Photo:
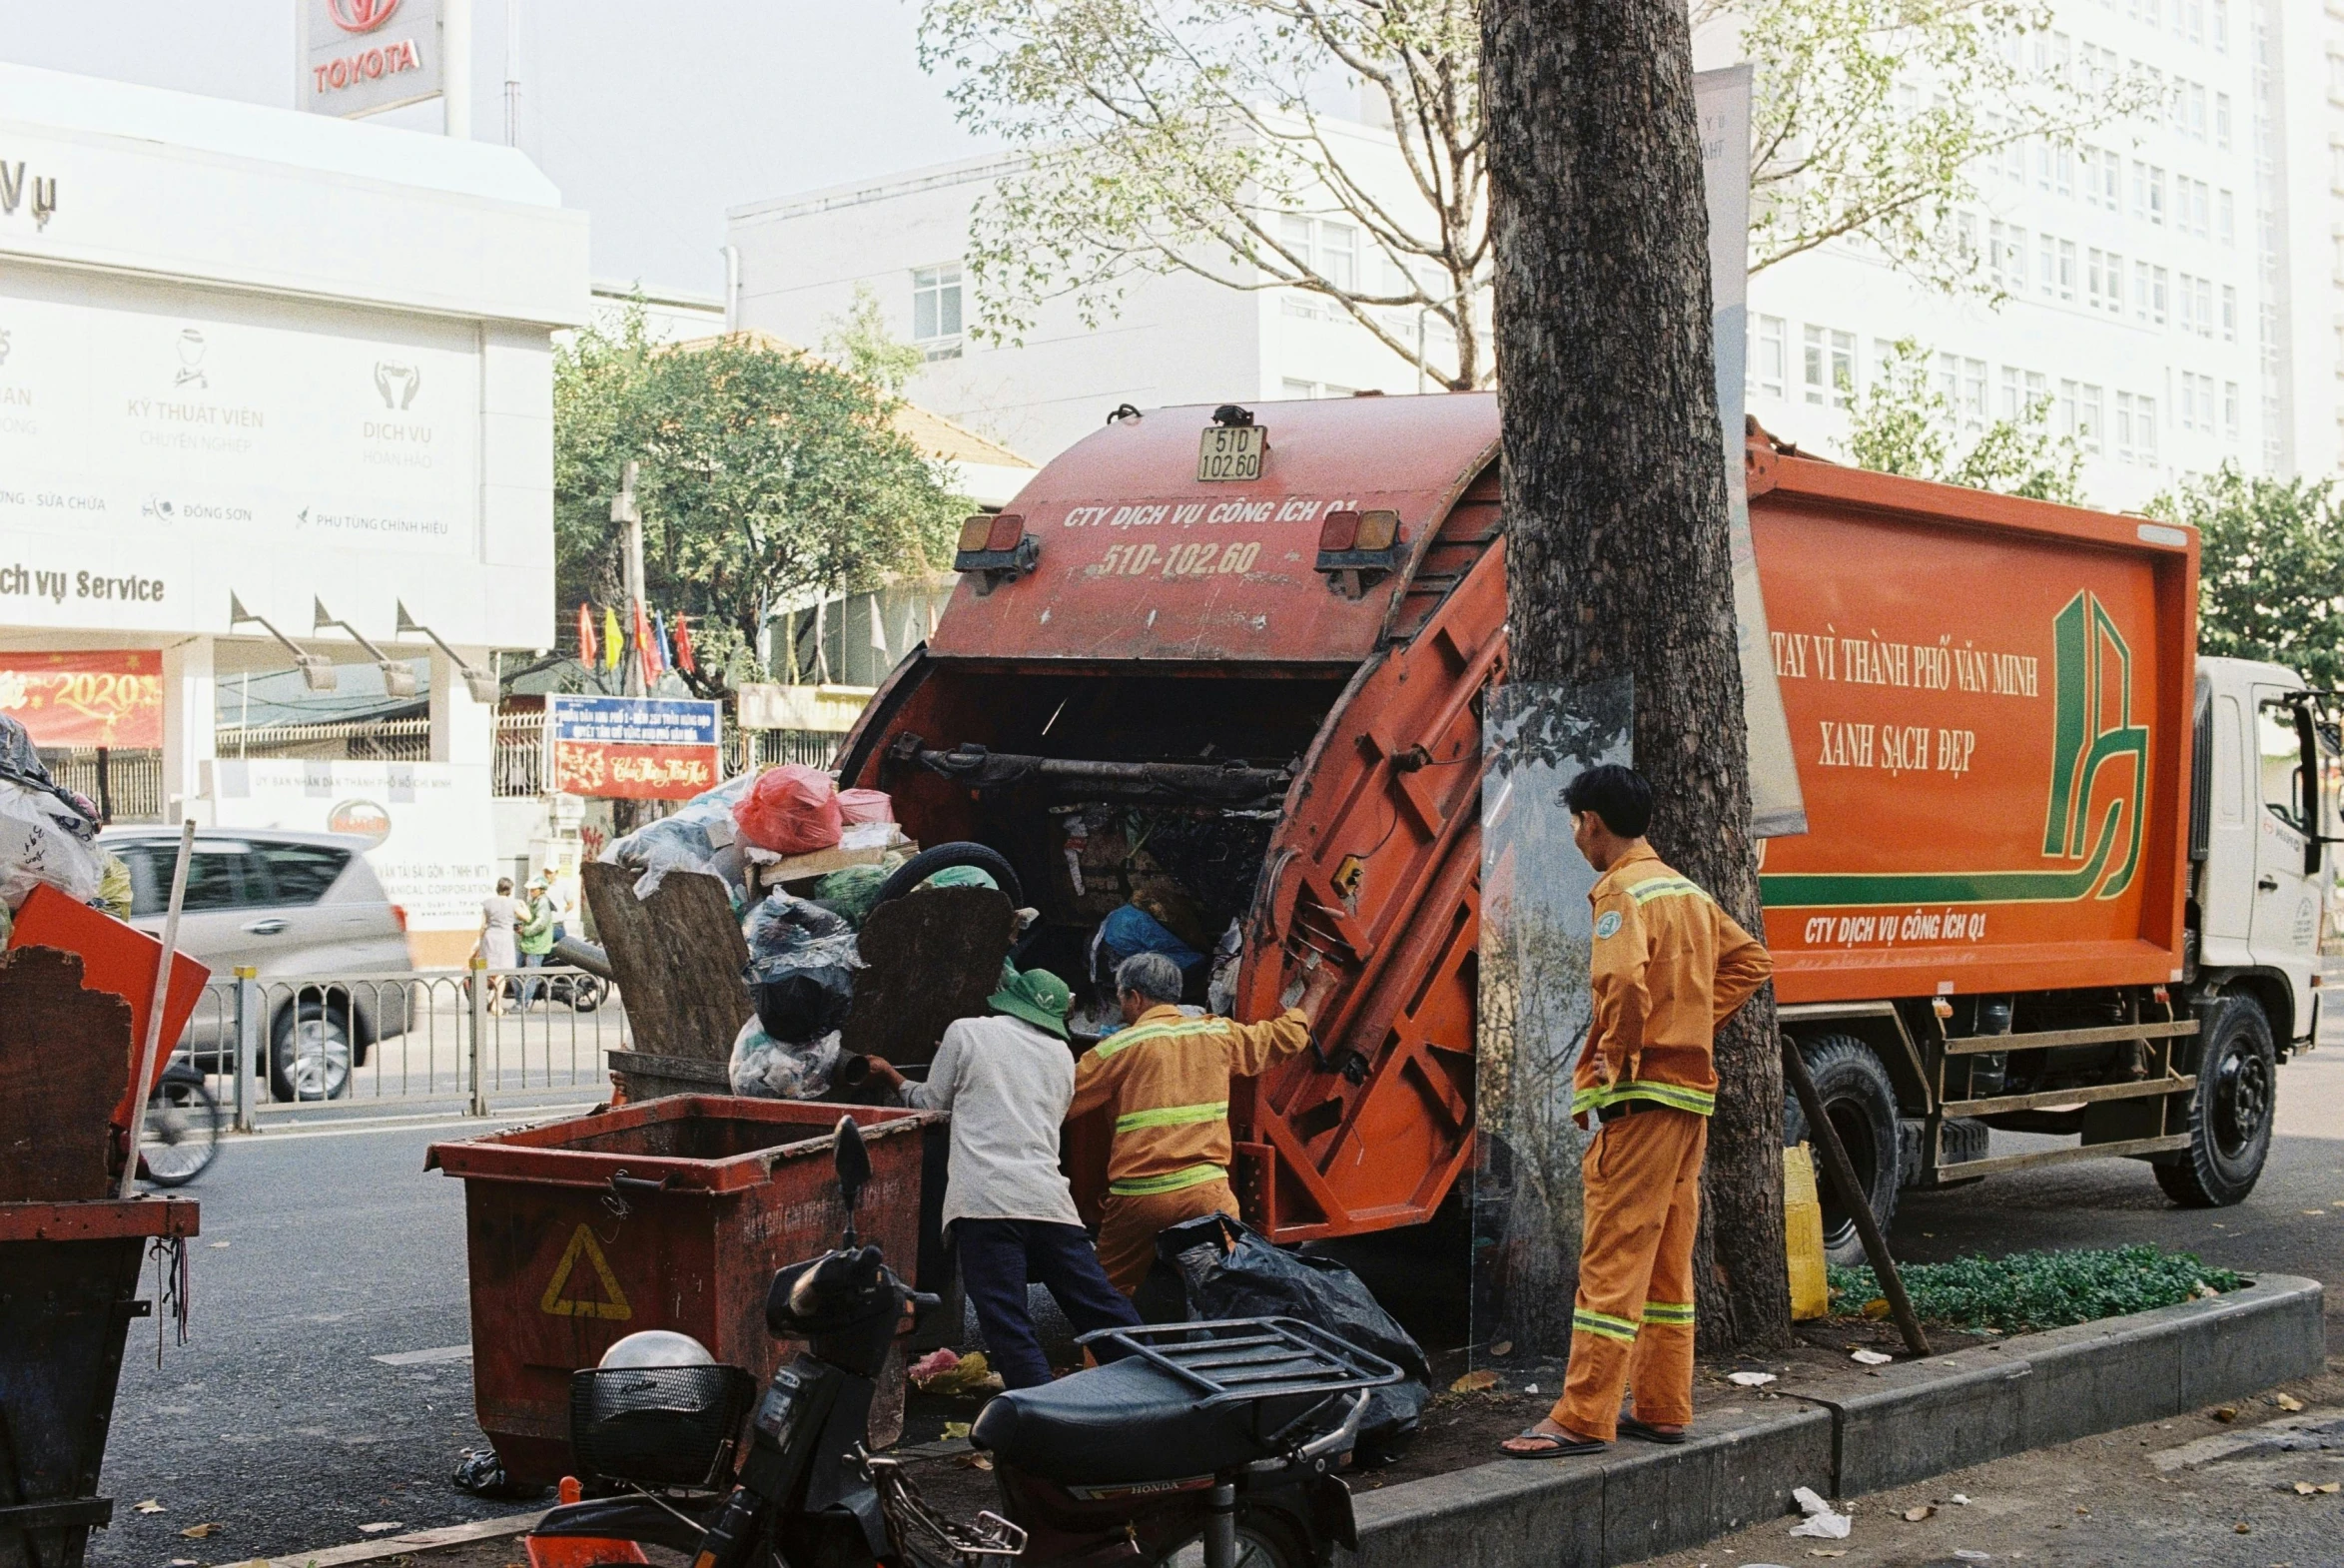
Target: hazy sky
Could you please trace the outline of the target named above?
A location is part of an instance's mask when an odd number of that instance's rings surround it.
[[[940,82],[921,73],[916,58],[917,0],[474,0],[474,137],[502,141],[508,3],[521,5],[519,146],[560,186],[566,205],[591,213],[594,278],[714,296],[721,292],[723,212],[729,206],[984,151],[954,123]],[[0,59],[282,107],[294,103],[296,0],[0,0]],[[376,123],[437,130],[439,107],[435,103],[383,115]]]

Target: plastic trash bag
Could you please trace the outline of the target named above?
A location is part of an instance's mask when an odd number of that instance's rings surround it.
[[[607,844],[599,859],[642,873],[632,887],[637,900],[650,900],[670,871],[683,870],[728,876],[717,862],[719,851],[735,843],[736,831],[732,815],[735,805],[748,794],[754,779],[745,774],[693,798],[675,813]],[[736,869],[726,880],[738,890],[737,856],[727,859]]]
[[[477,1449],[465,1448],[461,1452],[451,1475],[452,1484],[458,1489],[471,1495],[498,1500],[526,1500],[541,1496],[548,1488],[539,1484],[515,1482],[508,1477],[492,1448]]]
[[[12,911],[20,907],[35,886],[46,882],[78,902],[88,903],[98,894],[102,879],[101,851],[96,846],[97,823],[82,815],[62,793],[0,776],[0,903]]]
[[[814,884],[811,901],[841,917],[858,931],[876,904],[879,893],[893,871],[903,864],[905,856],[890,853],[880,864],[848,867],[821,877]]]
[[[778,979],[794,971],[834,967],[852,969],[860,966],[853,929],[843,917],[813,902],[776,890],[751,908],[742,927],[751,958],[744,977],[752,987]]]
[[[737,1035],[727,1070],[731,1089],[736,1096],[797,1101],[818,1100],[829,1091],[840,1061],[839,1034],[834,1031],[808,1042],[794,1043],[776,1039],[767,1032],[760,1017],[752,1017]]]
[[[848,825],[870,823],[891,823],[895,821],[891,796],[884,791],[865,789],[846,789],[838,793],[842,822]]]
[[[1159,1268],[1149,1284],[1158,1286],[1167,1267],[1183,1291],[1190,1320],[1283,1316],[1300,1319],[1396,1364],[1404,1374],[1402,1381],[1372,1390],[1354,1452],[1356,1465],[1372,1468],[1397,1461],[1414,1437],[1420,1413],[1431,1397],[1429,1364],[1422,1350],[1350,1269],[1333,1260],[1277,1248],[1241,1222],[1222,1214],[1211,1214],[1165,1229],[1158,1237]]]
[[[1216,943],[1211,956],[1207,994],[1207,1011],[1218,1016],[1231,1016],[1234,1007],[1242,950],[1242,936],[1239,922],[1234,918]]]
[[[1103,967],[1111,972],[1116,965],[1141,952],[1165,953],[1185,973],[1204,960],[1202,955],[1184,943],[1159,920],[1134,904],[1125,904],[1110,912],[1100,926],[1093,942],[1094,969]]]
[[[749,844],[783,856],[806,854],[838,845],[844,824],[836,784],[829,774],[801,764],[784,764],[763,770],[733,809],[733,820],[740,837]]]

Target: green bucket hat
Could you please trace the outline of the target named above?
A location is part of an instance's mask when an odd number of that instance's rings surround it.
[[[1071,991],[1058,976],[1046,970],[1037,969],[1020,974],[1009,971],[1006,966],[1002,987],[988,998],[988,1004],[996,1011],[1036,1025],[1064,1038],[1069,1037],[1065,1019],[1072,1002]]]

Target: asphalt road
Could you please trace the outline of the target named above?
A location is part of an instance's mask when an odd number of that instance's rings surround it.
[[[152,1322],[134,1323],[101,1490],[117,1499],[115,1526],[94,1536],[91,1561],[103,1565],[219,1564],[361,1540],[365,1524],[438,1525],[517,1511],[523,1504],[474,1500],[448,1484],[458,1450],[482,1442],[472,1420],[468,1361],[453,1359],[391,1366],[373,1357],[463,1346],[469,1341],[459,1183],[420,1168],[427,1144],[480,1131],[476,1122],[432,1127],[282,1129],[232,1143],[190,1193],[202,1199],[204,1232],[194,1247],[194,1343],[166,1347],[158,1369]],[[1906,1194],[1891,1234],[1901,1256],[1923,1261],[1966,1252],[2143,1241],[2195,1251],[2211,1263],[2344,1280],[2344,1034],[2281,1070],[2279,1136],[2262,1183],[2241,1206],[2193,1212],[2170,1207],[2143,1166],[2110,1161],[2000,1177],[1954,1191]],[[2344,1355],[2344,1289],[2330,1294],[2331,1345]],[[2197,1504],[2174,1489],[2161,1503],[2178,1529]],[[222,1527],[201,1540],[179,1534],[204,1522]],[[145,1498],[162,1502],[158,1515],[133,1510]]]
[[[460,1183],[421,1169],[427,1144],[480,1131],[473,1122],[424,1130],[280,1132],[234,1141],[188,1193],[201,1199],[203,1235],[193,1243],[193,1343],[164,1346],[158,1369],[154,1323],[134,1322],[100,1489],[115,1499],[115,1524],[92,1537],[92,1563],[157,1568],[176,1560],[214,1564],[362,1540],[362,1524],[395,1521],[412,1528],[511,1513],[524,1505],[473,1500],[447,1483],[459,1449],[482,1441],[472,1418],[468,1361],[387,1366],[373,1356],[466,1345],[469,1335]],[[209,1522],[220,1529],[198,1540],[180,1532]],[[142,1516],[133,1505],[151,1498],[165,1511]]]

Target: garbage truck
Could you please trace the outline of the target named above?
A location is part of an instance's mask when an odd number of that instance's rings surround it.
[[[1015,954],[1089,991],[1102,919],[1136,903],[1198,958],[1198,996],[1244,1020],[1275,1015],[1315,953],[1345,977],[1318,1037],[1346,1074],[1301,1057],[1232,1088],[1233,1183],[1249,1220],[1281,1242],[1340,1236],[1428,1221],[1473,1159],[1483,699],[1506,674],[1506,591],[1495,397],[1458,393],[1121,410],[1037,473],[1009,507],[963,526],[954,594],[928,642],[894,668],[838,753],[841,786],[884,789],[921,843],[982,843],[1011,864],[1035,919]],[[2316,1041],[2329,833],[2319,695],[2282,667],[2196,655],[2197,539],[2184,527],[1852,469],[1798,453],[1754,430],[1745,458],[1752,536],[1809,830],[1765,842],[1760,877],[1781,1013],[1884,1223],[1901,1192],[2095,1156],[2141,1159],[2176,1202],[2234,1203],[2254,1185],[2269,1146],[2279,1065]],[[1106,1129],[1075,1129],[1068,1146],[1081,1197],[1101,1188]],[[1832,1210],[1826,1238],[1840,1257],[1859,1253],[1852,1221]],[[1989,1129],[2052,1136],[1993,1148]]]

